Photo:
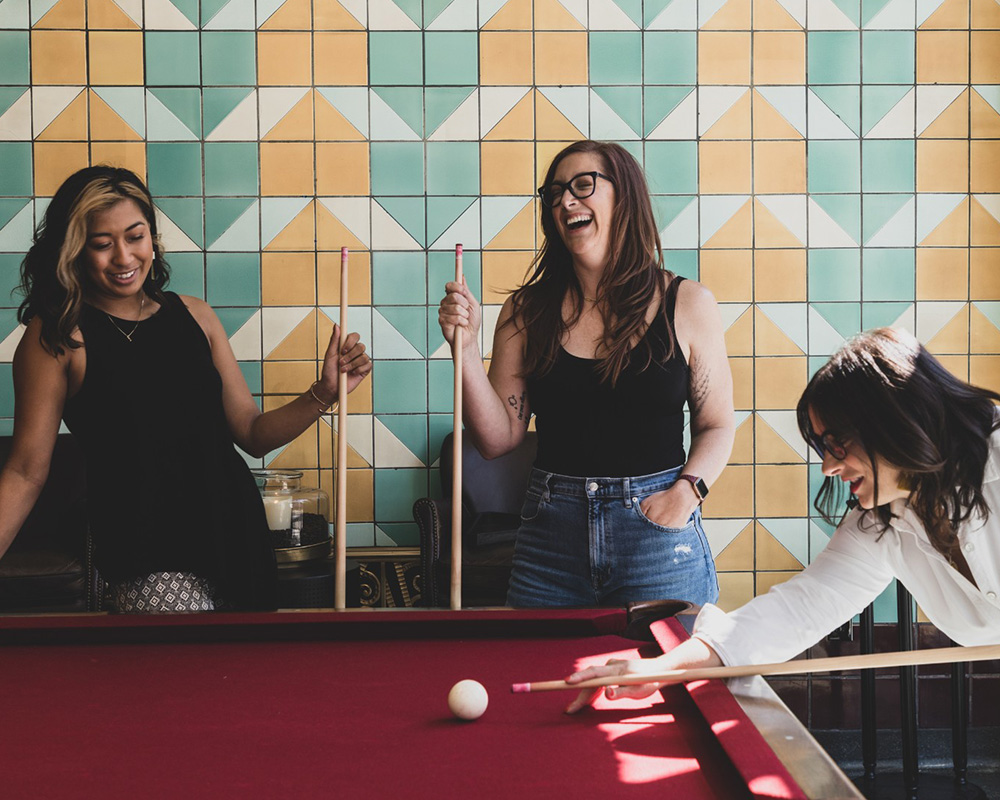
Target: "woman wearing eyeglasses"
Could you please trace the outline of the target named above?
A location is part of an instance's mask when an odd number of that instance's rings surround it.
[[[864,333],[844,346],[810,381],[797,408],[800,431],[821,458],[825,480],[815,505],[830,524],[843,516],[829,544],[802,573],[727,615],[710,604],[698,614],[693,638],[659,659],[615,663],[573,674],[571,683],[591,677],[689,667],[779,662],[796,655],[867,606],[895,577],[904,583],[930,621],[961,645],[1000,644],[1000,424],[994,404],[1000,395],[957,380],[908,333],[886,328]],[[644,696],[655,689],[654,685],[611,689],[609,697]],[[566,710],[577,711],[592,697],[583,691]]]
[[[508,602],[512,606],[589,606],[674,597],[701,603],[715,601],[718,591],[713,561],[701,523],[700,504],[729,458],[734,432],[731,378],[716,301],[705,287],[664,270],[660,242],[643,173],[633,157],[617,144],[581,141],[557,154],[539,191],[544,240],[526,283],[508,298],[499,314],[488,377],[478,343],[482,312],[467,286],[449,282],[438,315],[445,338],[451,343],[457,325],[468,331],[463,338],[464,423],[476,447],[487,459],[509,452],[521,442],[534,414],[539,446],[517,538]],[[686,454],[683,441],[685,402],[691,410],[691,444]]]

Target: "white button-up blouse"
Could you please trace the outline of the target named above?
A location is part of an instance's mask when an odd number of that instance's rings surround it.
[[[991,436],[991,448],[984,474],[983,494],[991,513],[986,520],[974,512],[957,533],[961,547],[977,586],[970,583],[932,546],[922,525],[906,500],[895,500],[890,507],[894,515],[889,528],[881,536],[871,519],[862,526],[860,508],[849,513],[818,557],[799,574],[729,614],[712,605],[704,606],[695,623],[694,634],[712,646],[726,665],[785,661],[801,652],[869,605],[895,577],[907,587],[928,619],[960,645],[1000,644],[1000,431]]]

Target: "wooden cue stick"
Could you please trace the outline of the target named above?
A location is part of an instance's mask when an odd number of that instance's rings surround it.
[[[562,680],[513,684],[511,690],[516,693],[595,688],[652,683],[675,683],[706,679],[719,679],[757,675],[780,675],[950,663],[956,663],[1000,659],[1000,644],[968,647],[952,647],[823,658],[754,665],[683,669],[658,673],[612,676],[592,679],[571,685]]]
[[[336,495],[335,576],[335,609],[342,609],[346,608],[346,527],[347,505],[347,408],[348,402],[347,373],[339,370],[339,358],[342,353],[347,334],[348,292],[348,247],[341,247],[340,311],[339,318],[340,335],[338,346],[338,444],[336,461],[337,471]]]
[[[450,607],[454,610],[462,609],[462,401],[462,389],[463,371],[462,367],[463,329],[456,325],[453,342],[454,385],[453,420],[453,447],[451,543]],[[463,244],[455,244],[455,282],[464,283],[463,266]]]

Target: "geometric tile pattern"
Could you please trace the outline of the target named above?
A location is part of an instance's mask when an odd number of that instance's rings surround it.
[[[10,359],[20,335],[14,315],[18,264],[47,200],[68,172],[89,163],[122,163],[145,177],[154,193],[177,290],[205,297],[218,311],[252,389],[266,408],[307,387],[340,305],[337,250],[351,247],[350,327],[361,331],[376,363],[372,378],[352,397],[349,445],[352,544],[415,544],[410,508],[415,497],[438,491],[433,460],[449,427],[451,368],[434,313],[456,241],[465,243],[467,280],[484,302],[487,347],[504,293],[519,283],[538,243],[534,189],[554,152],[582,136],[620,141],[645,165],[669,268],[707,283],[720,301],[734,376],[738,429],[732,461],[706,503],[706,525],[722,576],[722,605],[733,606],[809,564],[830,534],[810,509],[819,470],[796,433],[793,406],[808,377],[847,336],[873,325],[900,324],[912,330],[958,375],[998,390],[1000,382],[1000,8],[994,0],[586,0],[235,0],[0,0],[0,426],[11,429]],[[262,463],[306,470],[306,479],[332,488],[329,421],[323,420]]]

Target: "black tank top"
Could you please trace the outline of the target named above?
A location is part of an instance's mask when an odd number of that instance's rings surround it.
[[[633,357],[623,370],[615,386],[601,382],[597,372],[598,361],[573,356],[560,347],[553,368],[544,375],[527,381],[531,408],[536,417],[538,449],[535,465],[544,471],[567,475],[590,477],[618,477],[646,475],[684,464],[683,431],[683,409],[688,393],[688,366],[678,345],[668,360],[669,336],[668,327],[673,330],[677,288],[683,278],[677,277],[667,286],[664,313],[657,314],[644,335],[652,350],[653,360],[646,368],[644,349],[633,350]]]
[[[215,582],[224,598],[242,608],[273,608],[276,604],[276,565],[260,495],[244,459],[235,450],[222,405],[222,380],[213,364],[210,346],[202,329],[176,294],[167,293],[159,311],[138,325],[130,343],[121,331],[130,332],[135,321],[116,319],[119,331],[105,313],[85,304],[79,321],[86,349],[86,372],[80,391],[65,403],[64,420],[86,452],[88,471],[88,512],[96,567],[107,580],[118,581],[157,571],[189,571]]]

